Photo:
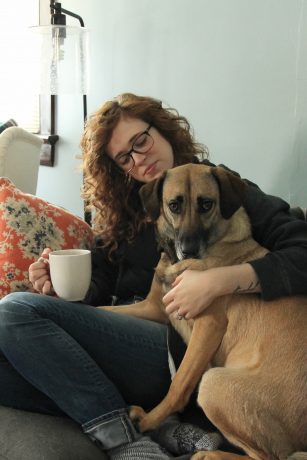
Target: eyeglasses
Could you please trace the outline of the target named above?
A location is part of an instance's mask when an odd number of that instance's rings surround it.
[[[153,126],[150,124],[145,131],[139,134],[135,139],[130,150],[126,153],[121,154],[115,159],[115,163],[127,174],[133,169],[135,165],[135,161],[132,155],[133,152],[142,154],[146,153],[150,150],[154,143],[154,138],[149,134],[149,130]]]

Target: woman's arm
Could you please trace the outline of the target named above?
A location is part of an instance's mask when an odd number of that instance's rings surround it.
[[[265,194],[257,187],[250,185],[247,190],[244,206],[251,220],[253,237],[259,243],[271,251],[264,257],[250,263],[257,275],[259,280],[263,299],[268,300],[282,296],[295,295],[307,295],[307,222],[292,217],[289,212],[289,205],[284,201],[279,198]]]
[[[289,204],[280,198],[265,194],[256,184],[244,179],[247,185],[246,196],[243,204],[249,216],[252,226],[253,237],[258,243],[270,251],[266,256],[250,263],[256,273],[260,283],[263,300],[269,300],[283,296],[294,295],[307,295],[307,222],[291,216]],[[234,172],[224,165],[220,166],[240,177],[238,173]],[[208,162],[212,167],[214,165]]]
[[[173,313],[181,315],[187,319],[193,318],[208,307],[212,303],[215,298],[224,295],[238,293],[260,293],[261,289],[257,275],[253,268],[249,263],[239,265],[213,268],[205,271],[187,270],[177,277],[173,284],[173,288],[163,297],[163,302],[166,306],[166,313],[170,315]]]

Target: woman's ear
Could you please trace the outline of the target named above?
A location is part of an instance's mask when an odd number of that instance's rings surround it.
[[[220,208],[221,214],[224,219],[228,219],[242,206],[246,188],[245,182],[238,176],[228,171],[221,167],[212,167],[211,170],[212,174],[216,180],[219,188],[220,196]]]
[[[160,214],[160,207],[162,199],[162,191],[164,180],[166,175],[166,171],[157,179],[147,183],[140,188],[139,194],[145,211],[150,217],[153,221],[157,220]]]

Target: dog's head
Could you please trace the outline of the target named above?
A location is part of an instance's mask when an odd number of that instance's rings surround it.
[[[231,223],[232,218],[236,211],[241,207],[245,189],[245,184],[240,178],[220,167],[214,167],[198,164],[189,164],[174,168],[165,172],[160,178],[144,185],[140,190],[140,194],[143,205],[152,220],[156,222],[159,241],[162,248],[168,255],[172,262],[188,258],[203,258],[209,246],[224,237]]]

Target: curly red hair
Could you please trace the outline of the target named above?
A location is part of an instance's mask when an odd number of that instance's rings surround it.
[[[83,196],[89,209],[94,210],[93,226],[97,234],[101,236],[104,246],[108,247],[111,252],[117,248],[119,242],[125,239],[130,240],[134,237],[146,219],[137,192],[140,186],[132,177],[126,176],[114,163],[106,153],[107,146],[111,139],[113,131],[122,117],[126,116],[139,119],[153,125],[159,132],[172,146],[175,166],[194,161],[195,156],[206,155],[206,148],[193,140],[189,122],[174,109],[162,107],[161,101],[148,97],[141,97],[127,92],[110,101],[105,102],[87,121],[81,141],[81,147],[83,155],[83,167],[84,179]]]

